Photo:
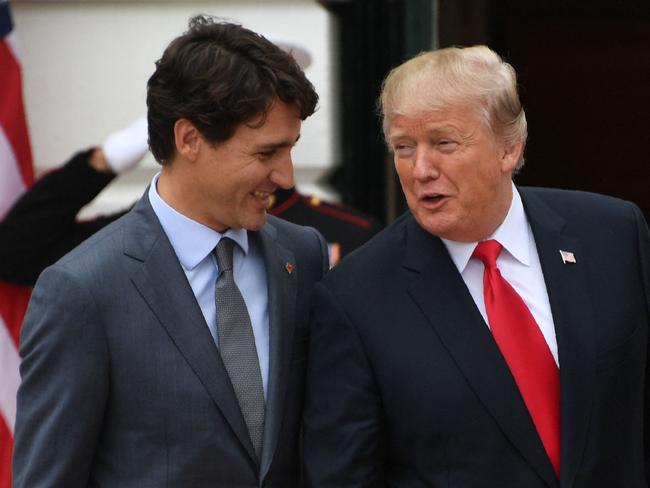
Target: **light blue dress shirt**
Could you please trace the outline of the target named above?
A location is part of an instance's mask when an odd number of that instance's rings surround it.
[[[262,378],[265,399],[267,393],[269,362],[269,334],[268,293],[266,272],[261,251],[249,237],[246,229],[229,229],[223,234],[185,216],[174,209],[161,198],[156,189],[159,172],[154,177],[148,193],[150,203],[168,238],[178,258],[213,338],[218,347],[218,335],[216,319],[215,287],[218,271],[216,259],[213,254],[214,249],[222,237],[229,237],[237,243],[233,253],[233,267],[234,279],[240,290],[247,307],[253,329]]]

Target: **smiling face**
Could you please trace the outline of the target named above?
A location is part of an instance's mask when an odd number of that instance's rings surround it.
[[[215,144],[206,140],[189,121],[182,119],[176,123],[176,142],[178,156],[172,163],[164,167],[158,182],[158,192],[164,200],[181,213],[218,231],[241,228],[258,231],[264,224],[271,194],[278,188],[289,188],[293,186],[293,165],[290,152],[300,136],[301,122],[297,108],[276,100],[267,112],[265,120],[259,117],[240,125],[229,140]]]
[[[395,115],[389,119],[388,134],[389,143],[394,153],[394,162],[409,208],[420,226],[433,235],[460,242],[478,241],[490,235],[503,221],[508,211],[512,197],[511,176],[522,150],[520,143],[508,148],[498,141],[473,110],[465,107],[456,107],[416,116]]]

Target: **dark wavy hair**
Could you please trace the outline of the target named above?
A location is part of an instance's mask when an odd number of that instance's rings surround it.
[[[261,115],[264,122],[267,111],[276,99],[297,106],[301,120],[305,119],[315,111],[319,96],[293,57],[262,36],[241,26],[203,15],[190,18],[188,30],[171,42],[164,52],[147,84],[147,96],[149,139],[150,148],[157,161],[164,165],[175,156],[174,123],[183,117],[192,122],[208,141],[216,143],[229,139],[239,125]]]

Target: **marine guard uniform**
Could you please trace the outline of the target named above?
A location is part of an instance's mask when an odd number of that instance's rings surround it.
[[[331,267],[337,264],[340,259],[367,241],[381,229],[381,225],[377,220],[354,209],[345,205],[326,202],[315,196],[301,194],[293,188],[288,190],[280,190],[276,191],[270,208],[268,212],[291,222],[314,227],[322,233],[328,243]]]
[[[88,164],[93,148],[76,154],[65,164],[48,172],[40,178],[20,197],[0,223],[0,280],[14,284],[33,286],[41,272],[94,233],[123,215],[126,211],[82,221],[76,220],[80,209],[91,201],[115,178],[115,174],[98,171]]]

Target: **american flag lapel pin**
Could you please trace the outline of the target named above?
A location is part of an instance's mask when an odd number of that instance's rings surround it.
[[[287,262],[285,264],[285,269],[288,274],[291,275],[293,271],[294,267],[291,263]]]
[[[569,251],[559,250],[562,260],[564,264],[576,264],[576,259],[573,253]]]

